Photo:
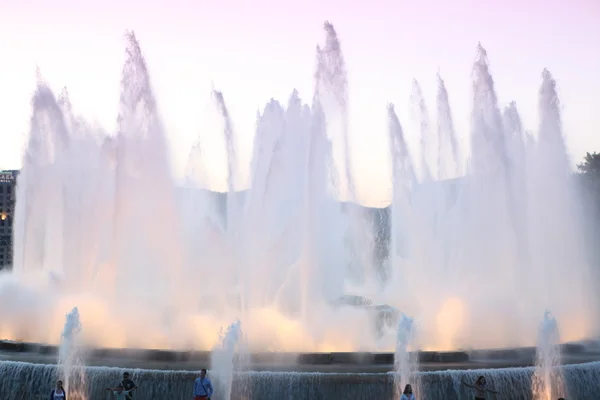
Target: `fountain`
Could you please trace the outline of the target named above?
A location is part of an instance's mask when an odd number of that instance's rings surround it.
[[[74,307],[71,312],[67,315],[61,339],[58,356],[59,378],[63,380],[65,389],[71,399],[85,400],[86,387],[85,372],[84,368],[85,364],[81,346],[80,335],[82,329],[80,319],[78,308]]]
[[[534,399],[539,400],[552,400],[561,397],[567,397],[562,374],[560,369],[561,365],[560,348],[559,349],[560,339],[556,318],[547,310],[540,325],[538,341],[536,349],[536,359],[534,373],[532,380],[532,388]]]
[[[555,79],[544,70],[539,95],[539,126],[534,136],[525,131],[515,102],[502,111],[485,49],[479,44],[473,69],[470,150],[463,168],[460,134],[454,128],[450,95],[441,76],[437,76],[437,125],[427,110],[424,94],[416,82],[412,96],[424,149],[408,147],[401,121],[406,115],[391,104],[388,108],[389,155],[391,162],[391,203],[384,209],[368,209],[357,204],[358,169],[352,162],[353,147],[349,115],[350,91],[340,38],[330,22],[325,27],[325,45],[318,47],[314,97],[306,104],[295,90],[284,104],[274,99],[258,114],[248,190],[239,190],[242,168],[234,124],[225,94],[214,90],[213,99],[223,129],[206,133],[222,138],[227,193],[212,192],[206,181],[209,167],[204,156],[214,149],[200,137],[190,153],[188,174],[182,183],[173,179],[166,149],[168,138],[151,84],[151,75],[135,34],[128,33],[116,132],[107,132],[77,116],[65,90],[57,98],[40,74],[32,103],[31,127],[18,181],[14,225],[13,273],[0,275],[0,330],[8,348],[30,347],[20,341],[56,345],[66,309],[76,303],[86,329],[83,341],[102,355],[133,348],[149,349],[145,359],[155,369],[187,362],[192,371],[195,356],[225,343],[215,327],[226,326],[239,317],[252,368],[260,369],[262,356],[295,360],[282,366],[276,362],[268,364],[274,371],[234,372],[228,360],[219,368],[234,399],[237,379],[250,379],[253,393],[266,393],[265,398],[337,396],[347,398],[347,384],[369,382],[351,396],[385,398],[394,395],[393,351],[398,345],[393,329],[403,322],[398,309],[419,321],[419,346],[421,394],[423,398],[455,398],[460,392],[460,378],[476,372],[430,372],[449,360],[471,368],[500,364],[472,364],[483,350],[522,347],[515,360],[504,358],[502,366],[520,365],[525,368],[484,372],[504,394],[518,397],[531,390],[532,363],[527,347],[536,344],[538,310],[549,307],[561,322],[561,339],[568,343],[594,337],[600,316],[593,270],[585,257],[580,220],[575,216],[578,200],[564,139]],[[159,397],[168,392],[187,396],[189,373],[151,371],[135,377],[139,381],[148,379],[139,396]],[[596,364],[566,366],[563,373],[571,395],[584,399],[597,384],[576,375],[584,369],[600,370]],[[46,368],[0,361],[0,372],[16,379],[2,393],[24,386],[33,397],[40,392],[10,371],[39,371],[39,379],[48,379]],[[358,364],[363,375],[300,373],[293,368],[317,364],[346,371]],[[114,368],[87,367],[88,383],[107,385],[120,372]]]
[[[227,400],[231,399],[234,374],[243,370],[248,361],[246,351],[244,348],[244,340],[242,331],[240,321],[236,321],[229,326],[225,332],[220,332],[221,342],[211,353],[211,374],[215,379],[215,398],[220,399]],[[238,387],[236,393],[243,393],[245,389]],[[235,383],[238,385],[244,383],[239,380]]]
[[[418,396],[419,392],[419,386],[415,379],[417,378],[418,364],[418,354],[415,350],[414,346],[415,342],[414,333],[414,320],[406,315],[402,314],[397,328],[396,347],[394,355],[394,365],[396,394],[399,399],[404,387],[408,384],[412,385],[415,395]],[[409,353],[409,347],[413,351]]]

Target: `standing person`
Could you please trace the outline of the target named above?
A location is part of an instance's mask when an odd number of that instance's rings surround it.
[[[119,384],[116,388],[106,388],[107,391],[109,391],[113,392],[114,396],[115,396],[116,400],[126,400],[128,395],[130,395],[131,391],[128,391],[124,390],[123,384]]]
[[[56,383],[56,388],[51,391],[50,400],[67,400],[66,392],[65,391],[63,387],[63,382],[59,379]]]
[[[475,389],[475,400],[486,400],[486,393],[490,393],[499,394],[497,391],[487,388],[487,384],[484,376],[479,376],[479,377],[474,384],[468,384],[463,379],[462,384],[470,388]]]
[[[210,400],[214,392],[212,383],[210,379],[206,376],[207,372],[207,369],[202,369],[199,377],[195,380],[193,396],[194,396],[194,400]]]
[[[412,386],[409,384],[407,384],[404,389],[403,393],[400,398],[400,400],[415,400],[415,397],[412,390]]]
[[[123,373],[123,379],[121,383],[121,384],[126,392],[127,390],[126,399],[127,400],[133,400],[133,390],[138,388],[137,387],[133,380],[130,379],[130,375],[127,371]]]

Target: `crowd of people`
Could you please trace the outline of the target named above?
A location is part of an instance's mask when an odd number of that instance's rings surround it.
[[[199,376],[195,379],[193,393],[193,400],[210,400],[214,393],[214,389],[211,381],[207,374],[207,369],[202,369]],[[129,372],[124,372],[122,381],[115,387],[107,387],[106,390],[111,392],[114,396],[115,400],[133,400],[134,392],[138,387],[130,377]],[[51,391],[50,400],[67,400],[67,395],[61,379],[56,382],[56,387]]]
[[[479,376],[477,380],[472,384],[468,383],[464,381],[464,380],[460,382],[465,386],[474,390],[475,394],[474,400],[485,400],[488,393],[497,394],[501,393],[489,387],[484,376]],[[416,399],[413,393],[412,385],[407,384],[404,389],[403,393],[400,397],[400,400],[416,400]],[[556,400],[565,400],[564,398],[560,398]]]
[[[463,379],[462,384],[469,388],[474,389],[475,393],[475,400],[486,400],[486,394],[489,393],[499,394],[499,392],[492,389],[488,387],[486,382],[485,377],[481,376],[472,384],[467,383]],[[416,400],[411,384],[407,384],[404,389],[400,397],[400,400]],[[558,400],[564,400],[563,398]]]
[[[195,379],[193,391],[193,400],[210,400],[214,392],[213,386],[206,369],[202,369],[199,376]],[[114,388],[107,387],[106,390],[112,392],[116,400],[133,400],[133,393],[138,387],[130,377],[129,372],[124,372],[122,381]],[[479,376],[477,380],[472,384],[462,381],[460,382],[465,386],[474,390],[475,394],[474,400],[485,400],[488,393],[499,394],[499,392],[489,387],[484,376]],[[55,389],[52,390],[50,400],[67,400],[67,396],[61,380],[57,380]],[[411,384],[407,384],[404,389],[399,400],[416,400]],[[557,400],[565,400],[563,397]]]

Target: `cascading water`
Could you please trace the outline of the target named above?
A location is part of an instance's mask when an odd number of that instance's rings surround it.
[[[244,370],[248,362],[247,351],[243,334],[240,321],[236,321],[229,326],[225,332],[221,332],[220,337],[220,344],[214,348],[211,354],[211,374],[215,379],[215,399],[230,400],[232,397],[232,389],[234,374],[238,373]],[[237,386],[235,391],[238,396],[245,391],[243,380],[239,379],[235,382]]]
[[[536,335],[535,315],[541,307],[550,307],[561,322],[563,340],[575,340],[591,336],[598,321],[597,290],[582,246],[581,229],[573,211],[578,205],[563,135],[556,83],[548,71],[544,71],[539,96],[539,126],[534,139],[526,133],[513,103],[502,114],[486,51],[479,45],[473,71],[473,96],[467,176],[463,176],[459,135],[453,124],[449,92],[438,76],[437,129],[421,130],[434,145],[423,163],[433,166],[433,178],[459,178],[425,182],[416,177],[414,157],[408,148],[398,115],[392,106],[388,111],[393,194],[387,210],[368,210],[339,200],[357,201],[358,169],[351,164],[355,152],[348,117],[349,85],[339,37],[331,24],[325,24],[326,42],[317,52],[314,99],[307,105],[294,91],[286,105],[273,100],[259,113],[249,189],[238,193],[240,170],[232,120],[222,93],[213,94],[224,129],[214,133],[224,138],[227,167],[227,194],[208,192],[200,179],[187,179],[183,189],[171,174],[164,129],[145,59],[135,36],[128,33],[116,132],[109,134],[78,117],[66,91],[57,98],[41,78],[33,97],[31,127],[18,184],[14,228],[14,275],[0,277],[0,316],[3,336],[20,340],[56,342],[61,328],[65,304],[77,304],[86,327],[85,341],[98,346],[212,349],[218,341],[218,332],[206,328],[223,326],[240,317],[251,350],[287,351],[351,351],[395,348],[392,333],[381,339],[370,321],[372,308],[400,309],[419,320],[419,341],[422,348],[445,349],[533,345]],[[211,168],[202,157],[214,149],[199,143],[190,154],[190,175],[205,175]],[[371,300],[368,308],[337,301],[359,295]],[[426,104],[422,92],[417,104]],[[123,312],[124,304],[136,313]]]
[[[538,341],[536,349],[536,360],[532,382],[532,389],[534,400],[551,400],[563,397],[567,397],[565,388],[563,375],[561,371],[560,338],[557,322],[553,315],[547,310],[540,325],[539,332]]]
[[[326,399],[336,399],[359,400],[367,398],[380,399],[393,399],[395,394],[394,374],[372,374],[273,372],[268,371],[234,374],[231,398],[268,400],[291,399],[297,400]],[[461,385],[461,381],[474,382],[479,375],[484,375],[491,386],[502,393],[497,398],[520,399],[531,399],[531,379],[533,368],[521,368],[487,369],[460,371],[454,370],[419,373],[420,387],[419,398],[430,399],[459,400],[473,398],[473,391]],[[46,399],[57,372],[55,366],[5,361],[0,361],[0,372],[3,378],[0,385],[4,392],[3,400]],[[136,370],[135,377],[138,387],[134,398],[146,399],[165,398],[185,399],[191,396],[197,372],[183,371]],[[564,371],[565,381],[569,388],[569,398],[580,400],[596,400],[600,385],[597,377],[600,372],[600,362],[565,366]],[[87,381],[95,383],[89,387],[89,399],[106,399],[106,388],[118,382],[123,371],[119,368],[101,367],[86,367]],[[237,393],[237,388],[245,388],[242,392]]]
[[[65,389],[70,399],[82,400],[86,400],[86,391],[85,366],[80,335],[82,328],[78,308],[76,307],[67,315],[61,339],[61,343],[59,349],[58,368],[59,366],[59,379],[63,380]]]
[[[402,314],[399,320],[397,328],[396,346],[394,356],[394,367],[396,394],[399,399],[406,384],[411,384],[414,392],[417,397],[419,395],[417,378],[418,364],[418,354],[414,346],[415,342],[414,322],[413,318],[407,316]]]

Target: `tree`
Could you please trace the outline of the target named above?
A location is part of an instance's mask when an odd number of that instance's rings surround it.
[[[588,258],[589,262],[593,265],[600,265],[600,246],[597,245],[600,241],[600,225],[596,222],[600,220],[600,154],[595,152],[591,153],[588,152],[581,163],[577,165],[578,174],[577,174],[579,190],[582,222],[584,231],[584,239],[586,243]],[[600,274],[600,269],[595,271]]]
[[[600,154],[595,152],[591,153],[587,152],[584,158],[583,162],[577,165],[578,172],[581,174],[587,175],[600,176]]]

